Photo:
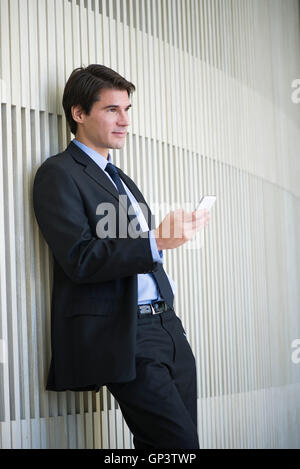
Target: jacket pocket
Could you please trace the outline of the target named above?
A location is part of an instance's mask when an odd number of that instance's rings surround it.
[[[89,298],[84,300],[80,299],[74,299],[74,300],[66,312],[66,316],[67,318],[79,316],[109,316],[113,313],[115,306],[115,300],[111,299],[95,299]]]

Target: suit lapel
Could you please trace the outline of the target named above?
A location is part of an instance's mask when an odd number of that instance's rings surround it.
[[[106,190],[119,202],[119,193],[113,184],[100,167],[83,151],[75,144],[72,141],[67,148],[73,158],[79,163],[85,167],[84,172]],[[148,220],[150,220],[149,229],[152,229],[155,225],[154,217],[142,194],[136,185],[121,169],[117,167],[120,176],[134,196],[138,203],[141,203],[145,205],[147,209]],[[120,202],[127,212],[127,207],[123,203],[121,198]]]
[[[147,203],[142,194],[136,185],[131,179],[131,178],[124,173],[120,168],[117,168],[120,176],[123,180],[139,204],[141,204],[146,207],[147,211],[144,215],[147,221],[150,230],[154,228],[155,228],[155,218],[151,211],[151,210]]]
[[[146,205],[148,205],[147,204],[142,194],[139,190],[135,183],[130,179],[130,177],[125,174],[121,169],[117,167],[118,172],[121,178],[125,183],[126,185],[130,190],[136,199],[138,203],[142,203]]]

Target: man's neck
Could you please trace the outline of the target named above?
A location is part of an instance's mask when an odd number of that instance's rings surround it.
[[[84,137],[76,135],[75,136],[76,140],[82,143],[88,147],[95,151],[105,158],[108,159],[109,150],[107,148],[99,147],[95,146],[94,144]]]

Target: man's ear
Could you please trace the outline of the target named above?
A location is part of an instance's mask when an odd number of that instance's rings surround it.
[[[73,105],[71,108],[71,112],[73,120],[78,123],[82,123],[85,115],[85,113],[83,110],[81,105]]]

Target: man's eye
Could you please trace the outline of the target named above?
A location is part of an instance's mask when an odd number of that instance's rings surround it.
[[[118,110],[114,108],[110,108],[109,110],[108,108],[108,112],[115,112]],[[131,109],[129,108],[124,110],[126,111],[127,112]]]

